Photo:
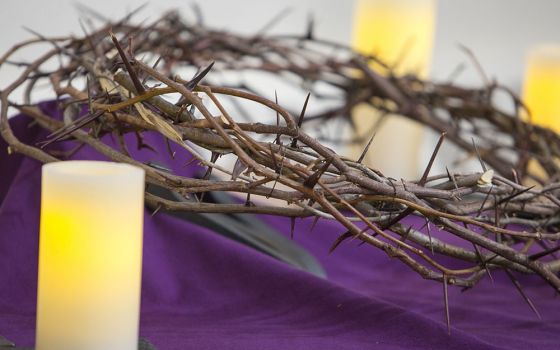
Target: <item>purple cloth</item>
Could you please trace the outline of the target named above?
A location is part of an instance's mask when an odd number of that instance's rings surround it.
[[[485,280],[475,289],[463,293],[451,286],[449,296],[452,331],[448,336],[445,324],[441,284],[424,280],[397,261],[393,261],[382,252],[354,241],[345,242],[332,254],[326,254],[334,239],[345,230],[336,223],[320,220],[313,232],[309,232],[311,220],[297,220],[294,239],[313,253],[326,269],[329,278],[320,279],[203,228],[163,214],[151,217],[147,211],[145,218],[144,264],[143,269],[141,334],[162,350],[183,349],[439,349],[560,349],[560,300],[555,298],[551,289],[537,278],[520,276],[520,280],[543,316],[543,321],[538,320],[507,278],[500,272],[494,272],[495,283]],[[34,341],[40,188],[40,162],[17,155],[7,155],[5,142],[0,142],[0,334],[22,346],[31,346]],[[134,138],[128,140],[129,150],[142,160],[162,160],[182,174],[193,175],[195,167],[183,167],[190,157],[181,155],[175,161],[168,158],[164,142],[159,135],[146,135],[148,141],[159,153],[147,150],[137,151]],[[11,120],[16,134],[27,143],[44,139],[46,133],[35,127],[28,127],[29,118],[20,116]],[[289,219],[261,216],[272,226],[289,235]],[[74,156],[78,159],[104,159],[92,150],[84,147]],[[42,103],[41,108],[52,115],[57,114],[55,103]],[[74,142],[63,142],[55,146],[62,150],[72,149]],[[114,144],[109,136],[105,141]]]

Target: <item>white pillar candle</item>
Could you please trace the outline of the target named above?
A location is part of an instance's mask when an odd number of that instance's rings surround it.
[[[530,52],[527,59],[524,82],[523,95],[524,100],[532,114],[532,122],[539,125],[550,128],[560,133],[560,44],[549,44],[535,47]]]
[[[531,122],[538,125],[549,128],[558,133],[560,132],[560,44],[541,44],[531,49],[527,57],[525,71],[523,89],[523,99],[528,108],[531,113]],[[528,166],[528,172],[545,182],[547,177],[546,172],[536,159],[530,159]],[[527,182],[527,186],[534,183]]]
[[[390,66],[395,65],[395,72],[399,74],[414,73],[423,78],[427,76],[431,59],[435,24],[436,0],[356,0],[352,40],[354,49],[366,54],[374,54]],[[424,164],[419,163],[419,152],[424,134],[422,126],[401,116],[390,116],[377,133],[364,162],[371,167],[381,170],[387,175],[399,178],[412,179],[419,175]],[[370,136],[371,129],[381,115],[367,105],[357,107],[352,116],[357,127],[357,136],[365,138],[364,142],[350,148],[350,156],[355,159],[359,157]],[[380,67],[372,66],[373,70]]]
[[[66,161],[46,164],[42,169],[41,211],[36,346],[37,350],[138,350],[138,339],[141,272],[144,182],[144,171],[140,168],[125,164],[93,161]]]

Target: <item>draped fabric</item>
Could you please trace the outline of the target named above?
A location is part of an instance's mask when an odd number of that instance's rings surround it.
[[[446,333],[442,284],[424,280],[399,262],[390,258],[384,253],[354,240],[346,241],[330,255],[327,251],[337,237],[345,231],[338,223],[321,219],[310,233],[311,219],[296,219],[294,241],[307,249],[320,261],[327,273],[327,279],[316,277],[202,227],[162,213],[153,216],[146,210],[145,221],[141,324],[140,333],[161,350],[186,349],[516,349],[560,349],[560,300],[549,286],[535,276],[517,276],[544,319],[537,319],[506,275],[497,271],[493,274],[494,282],[487,277],[474,289],[462,292],[456,287],[449,286],[451,336]],[[34,343],[41,163],[17,154],[8,155],[6,144],[0,140],[0,334],[22,346],[30,346]],[[169,157],[164,140],[158,135],[146,133],[146,140],[158,153],[145,149],[137,150],[135,137],[127,138],[129,152],[142,161],[161,161],[181,175],[193,176],[202,170],[195,165],[185,166],[191,156],[180,153],[174,160]],[[36,126],[29,126],[31,119],[19,115],[10,120],[17,136],[31,144],[44,139],[47,133]],[[260,215],[264,222],[290,236],[290,219]],[[85,146],[74,155],[75,159],[107,159]],[[46,114],[59,115],[54,101],[39,105]],[[61,152],[76,147],[76,142],[66,141],[53,146]],[[103,141],[114,146],[117,142],[107,135]],[[408,218],[408,223],[421,227],[424,223]]]

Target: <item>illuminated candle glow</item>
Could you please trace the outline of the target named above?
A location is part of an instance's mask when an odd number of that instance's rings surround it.
[[[68,161],[45,164],[42,170],[41,210],[36,345],[37,350],[97,350],[101,349],[132,350],[138,349],[138,334],[141,274],[144,182],[144,171],[140,168],[125,164],[90,161]]]
[[[434,33],[436,0],[357,0],[355,9],[353,39],[353,48],[365,54],[374,54],[390,66],[394,65],[396,74],[413,73],[422,77],[427,76],[430,64]],[[413,178],[419,175],[419,156],[423,135],[423,127],[405,118],[392,116],[385,121],[380,131],[376,134],[374,142],[365,159],[365,164],[384,171],[387,175],[407,178]],[[353,113],[353,120],[358,127],[357,134],[367,140],[372,135],[366,135],[379,118],[379,113],[366,106],[359,106]],[[350,149],[351,157],[357,158],[365,147],[365,142]]]
[[[531,113],[531,121],[536,124],[553,129],[557,132],[560,132],[560,45],[541,45],[532,50],[528,56],[526,67],[523,94],[523,98]]]
[[[366,54],[374,54],[390,65],[396,62],[396,74],[403,74],[412,72],[421,76],[425,76],[429,69],[432,49],[435,18],[435,0],[357,0],[354,22],[353,48]]]

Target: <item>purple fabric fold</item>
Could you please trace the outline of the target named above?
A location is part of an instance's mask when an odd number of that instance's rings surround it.
[[[147,210],[145,217],[144,257],[142,295],[141,334],[162,350],[185,349],[432,349],[560,349],[560,299],[554,298],[552,289],[534,276],[519,276],[521,282],[543,316],[542,322],[536,318],[507,277],[500,272],[494,272],[494,283],[485,278],[475,289],[463,293],[457,288],[450,287],[449,299],[452,330],[449,337],[444,320],[442,284],[424,280],[402,264],[389,258],[382,252],[350,240],[329,255],[328,249],[343,229],[339,224],[321,219],[310,233],[311,219],[297,220],[294,240],[310,251],[322,264],[329,278],[322,279],[292,267],[204,228],[163,214],[152,217]],[[7,155],[5,142],[0,141],[0,334],[22,346],[32,346],[34,341],[40,189],[40,162],[17,155]],[[127,139],[129,151],[142,161],[160,161],[172,167],[175,172],[191,177],[200,169],[195,166],[183,167],[191,157],[180,150],[177,159],[170,159],[161,136],[146,133],[146,141],[158,151],[137,150],[134,136]],[[19,116],[10,120],[16,135],[29,144],[42,140],[47,134],[36,127],[28,127],[29,117]],[[284,217],[259,216],[270,225],[289,236],[290,221]],[[77,159],[105,159],[85,146],[73,156]],[[55,102],[41,104],[42,111],[58,116]],[[62,151],[72,149],[76,144],[70,141],[53,146]],[[105,143],[115,145],[111,137],[105,137]],[[412,218],[408,222],[422,226]]]

